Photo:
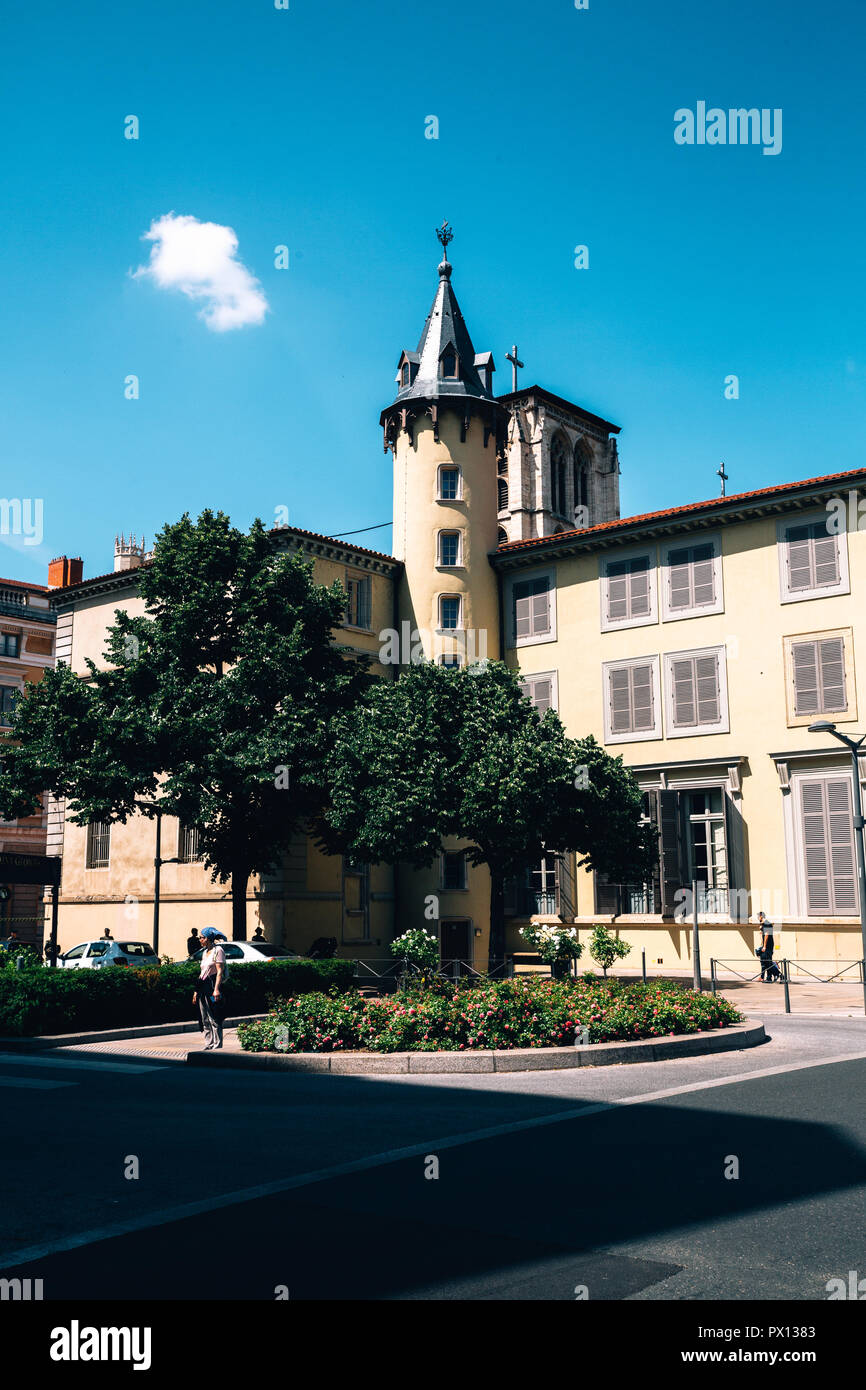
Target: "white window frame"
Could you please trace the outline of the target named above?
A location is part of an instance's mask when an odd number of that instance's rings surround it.
[[[372,632],[373,589],[372,576],[362,571],[347,569],[345,573],[345,586],[347,597],[345,615],[342,626],[357,631]],[[351,596],[349,588],[349,582],[357,584],[366,583],[368,598],[368,621],[366,625],[349,621],[349,615],[351,603]]]
[[[855,722],[858,718],[853,639],[853,629],[849,627],[784,636],[783,649],[786,698],[786,714],[788,727],[801,727],[826,717],[838,723]],[[797,715],[795,711],[795,694],[793,660],[793,646],[802,643],[819,642],[823,640],[841,640],[843,645],[845,691],[847,704],[845,710],[820,710],[813,713]]]
[[[551,684],[551,702],[549,707],[558,712],[559,707],[558,698],[558,672],[554,670],[535,673],[519,672],[519,682],[522,687],[539,680],[549,680]],[[530,689],[524,689],[523,693],[535,704],[534,695]]]
[[[722,645],[664,653],[664,665],[666,735],[668,739],[726,733],[730,733],[726,657],[726,646]],[[686,728],[676,728],[674,721],[674,687],[672,664],[674,660],[686,658],[699,658],[713,656],[718,657],[719,708],[720,718],[718,723],[690,726]]]
[[[706,534],[690,532],[678,538],[667,541],[661,548],[660,577],[662,594],[662,621],[671,622],[724,612],[724,603],[721,537],[719,533]],[[684,609],[672,609],[670,591],[670,567],[669,558],[672,551],[687,548],[691,549],[705,545],[713,545],[712,561],[715,596],[713,604],[689,607]]]
[[[446,505],[452,505],[463,500],[463,470],[460,465],[452,463],[443,463],[437,466],[436,479],[436,489],[435,500]],[[455,471],[457,475],[457,495],[453,498],[444,497],[442,491],[442,471]]]
[[[556,568],[552,566],[544,569],[517,572],[508,576],[505,588],[505,600],[507,607],[507,646],[514,648],[557,642],[557,605]],[[515,629],[514,598],[514,584],[541,579],[546,579],[548,583],[550,626],[549,633],[517,639]]]
[[[608,552],[599,557],[600,601],[600,623],[602,631],[612,631],[627,628],[658,624],[658,574],[657,547],[632,547],[622,550]],[[648,579],[650,610],[649,615],[612,621],[608,617],[609,585],[608,566],[612,563],[636,560],[645,557],[649,560]]]
[[[812,780],[847,780],[851,783],[852,805],[853,810],[853,777],[850,762],[846,757],[846,765],[824,766],[819,769],[792,770],[790,777],[790,794],[785,797],[785,810],[786,850],[788,881],[789,915],[793,920],[813,923],[822,920],[819,916],[810,916],[808,909],[808,891],[806,877],[805,837],[801,811],[801,783]],[[828,914],[826,920],[851,923],[859,918],[859,906],[854,912],[835,919]],[[856,864],[856,842],[855,838],[855,885],[859,894]]]
[[[437,633],[441,635],[451,635],[465,630],[464,625],[465,608],[463,595],[450,591],[440,593],[436,598],[437,621]],[[442,599],[457,599],[459,607],[457,626],[446,628],[442,626]]]
[[[839,581],[834,585],[791,591],[788,586],[788,569],[787,534],[789,530],[800,526],[818,524],[828,525],[830,514],[825,510],[806,512],[802,514],[790,514],[777,522],[777,544],[779,571],[780,602],[784,604],[824,598],[850,593],[850,581],[847,536],[846,531],[828,532],[837,542],[837,551],[839,562]]]
[[[602,664],[602,705],[604,736],[604,744],[634,743],[661,739],[663,737],[660,671],[660,659],[658,653],[641,657],[607,661]],[[647,665],[651,666],[651,673],[654,713],[653,729],[634,732],[613,733],[610,712],[610,672],[615,669]]]
[[[450,570],[464,567],[464,553],[463,534],[461,530],[455,527],[444,527],[437,532],[436,543],[437,556],[436,568]],[[442,548],[442,543],[445,536],[457,536],[457,557],[454,564],[446,564],[443,559]]]

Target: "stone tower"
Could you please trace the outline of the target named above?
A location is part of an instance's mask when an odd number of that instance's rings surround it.
[[[504,456],[509,414],[496,400],[492,392],[493,354],[476,353],[455,296],[447,254],[451,232],[445,223],[437,233],[444,249],[437,291],[416,351],[402,351],[398,366],[396,398],[381,414],[385,447],[392,450],[394,462],[394,555],[405,564],[397,602],[404,633],[411,632],[417,655],[455,666],[500,657],[498,583],[487,558],[498,544],[497,501],[497,461]]]

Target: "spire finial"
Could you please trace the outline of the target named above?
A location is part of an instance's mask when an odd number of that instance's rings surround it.
[[[438,268],[440,276],[450,277],[452,267],[448,261],[447,250],[448,245],[453,239],[453,232],[446,219],[443,218],[442,226],[436,229],[436,234],[443,248],[443,258]]]
[[[729,476],[726,472],[724,462],[722,463],[717,471],[717,475],[721,481],[721,496],[726,497],[726,483],[728,480]]]

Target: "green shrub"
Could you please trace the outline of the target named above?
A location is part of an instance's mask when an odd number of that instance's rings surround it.
[[[464,987],[458,985],[437,993],[418,988],[385,998],[367,999],[355,994],[343,998],[319,993],[280,1001],[266,1019],[239,1026],[238,1034],[245,1051],[317,1052],[359,1050],[382,1052],[569,1046],[585,1029],[592,1043],[692,1033],[741,1021],[739,1010],[720,996],[697,994],[673,981],[633,982],[597,979],[556,981],[536,976]]]
[[[181,963],[149,968],[109,967],[95,970],[79,969],[4,970],[0,977],[0,1036],[26,1036],[106,1029],[191,1020],[196,1016],[192,998],[199,972],[198,963]],[[273,998],[329,989],[345,991],[352,987],[354,962],[340,959],[319,961],[276,959],[230,967],[225,993],[228,1015],[265,1012]]]

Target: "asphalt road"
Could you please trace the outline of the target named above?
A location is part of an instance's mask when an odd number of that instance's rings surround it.
[[[43,1278],[45,1300],[187,1298],[208,1297],[261,1300],[284,1288],[291,1299],[574,1299],[584,1288],[589,1299],[825,1300],[828,1279],[866,1270],[866,1021],[773,1019],[769,1044],[746,1052],[634,1066],[522,1075],[367,1078],[201,1071],[180,1066],[7,1054],[0,1056],[0,1085],[5,1135],[1,1164],[0,1275]]]

